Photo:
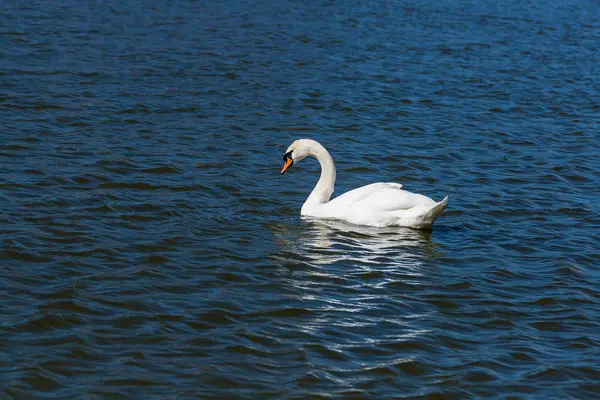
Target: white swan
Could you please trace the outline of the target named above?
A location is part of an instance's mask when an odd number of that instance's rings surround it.
[[[401,184],[395,183],[376,183],[361,187],[350,191],[330,200],[334,188],[336,173],[334,162],[328,151],[319,142],[309,139],[298,139],[291,144],[283,157],[284,165],[281,174],[285,173],[291,166],[308,156],[315,156],[321,164],[321,175],[317,184],[303,205],[301,211],[302,216],[343,220],[358,225],[364,225],[377,227],[400,226],[429,229],[432,224],[447,207],[448,196],[438,203],[428,197],[403,190]]]

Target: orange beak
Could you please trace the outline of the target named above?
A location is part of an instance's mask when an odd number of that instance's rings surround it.
[[[286,156],[284,165],[281,171],[281,174],[283,174],[290,168],[293,163],[293,159],[292,161],[291,157],[287,157]]]

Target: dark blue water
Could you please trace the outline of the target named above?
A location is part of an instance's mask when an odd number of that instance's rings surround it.
[[[0,390],[4,399],[391,398],[442,399],[496,398],[591,399],[600,397],[600,27],[600,6],[592,1],[469,2],[465,1],[169,2],[97,2],[47,0],[0,3]],[[450,195],[449,208],[429,232],[400,229],[376,230],[299,218],[300,207],[318,178],[318,162],[306,160],[283,177],[279,173],[285,148],[299,136],[316,139],[329,149],[338,167],[337,193],[377,181],[393,181],[438,200]]]

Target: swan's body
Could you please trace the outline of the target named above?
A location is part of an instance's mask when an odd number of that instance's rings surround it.
[[[377,227],[402,226],[417,228],[430,228],[432,224],[447,207],[447,197],[438,203],[424,195],[409,192],[402,189],[402,185],[397,183],[375,183],[352,190],[330,200],[333,193],[336,176],[336,171],[334,162],[328,151],[319,143],[310,139],[297,139],[288,149],[284,157],[285,164],[282,170],[282,174],[294,163],[299,161],[308,156],[315,156],[321,164],[321,175],[317,184],[303,205],[301,211],[301,215],[319,218],[326,218],[343,220],[358,225],[364,225]]]

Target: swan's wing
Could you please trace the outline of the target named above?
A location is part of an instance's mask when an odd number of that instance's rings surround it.
[[[373,194],[379,191],[384,190],[390,188],[398,190],[401,190],[402,185],[397,183],[385,183],[379,182],[360,187],[349,191],[337,197],[330,201],[330,203],[335,202],[340,205],[348,205],[356,203],[361,201],[369,197]]]
[[[417,206],[424,205],[431,206],[436,204],[433,200],[423,195],[413,193],[403,190],[401,184],[393,183],[376,183],[352,190],[330,201],[330,205],[334,207],[346,208],[353,208],[371,213],[382,211],[387,211],[406,210]]]

